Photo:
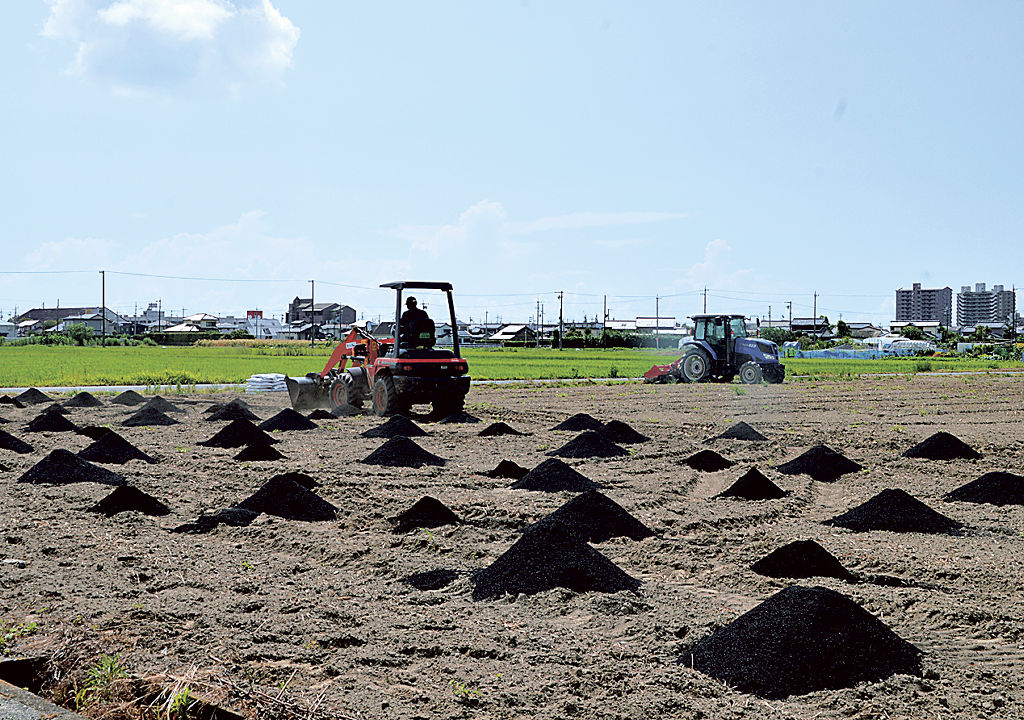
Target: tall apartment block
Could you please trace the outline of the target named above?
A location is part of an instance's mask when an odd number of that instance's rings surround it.
[[[921,283],[914,283],[911,289],[897,289],[896,294],[896,322],[935,321],[946,327],[952,324],[952,289],[948,287],[933,289],[922,289]]]
[[[991,290],[986,290],[985,283],[977,283],[973,291],[969,286],[963,286],[957,297],[957,323],[961,326],[973,326],[979,323],[1006,323],[1011,321],[1015,312],[1015,295],[1013,291],[1005,290],[1002,285],[994,285]]]

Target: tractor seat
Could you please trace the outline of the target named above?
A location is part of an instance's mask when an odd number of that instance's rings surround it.
[[[412,327],[406,332],[401,334],[399,338],[399,343],[400,349],[425,349],[433,347],[436,341],[435,332],[435,323],[429,318],[421,318],[413,323]]]

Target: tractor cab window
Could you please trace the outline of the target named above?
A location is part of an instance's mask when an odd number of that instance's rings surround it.
[[[733,338],[743,338],[747,337],[745,321],[743,318],[732,318],[730,322],[731,326],[731,334]]]
[[[704,340],[713,344],[724,340],[725,336],[724,324],[722,318],[703,318],[696,321],[694,332],[694,340]]]

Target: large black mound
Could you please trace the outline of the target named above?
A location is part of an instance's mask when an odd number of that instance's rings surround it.
[[[783,474],[790,475],[807,474],[813,479],[820,482],[833,482],[843,475],[860,471],[864,467],[839,453],[824,445],[816,445],[796,458],[779,466],[777,470]]]
[[[161,396],[157,395],[147,401],[143,406],[143,408],[152,408],[164,413],[172,412],[177,413],[184,413],[185,410],[168,401]]]
[[[92,440],[98,440],[106,434],[114,431],[108,427],[102,426],[88,425],[86,426],[81,426],[76,430],[76,434],[88,437]]]
[[[389,439],[360,462],[366,464],[393,467],[421,467],[425,465],[441,466],[445,464],[445,460],[423,449],[411,439],[402,435],[398,435]]]
[[[376,427],[368,430],[362,433],[360,437],[369,438],[393,438],[401,436],[408,438],[411,437],[418,437],[428,435],[418,425],[408,418],[402,415],[392,415],[387,421]]]
[[[83,391],[78,393],[73,397],[63,403],[63,407],[68,408],[85,408],[102,407],[103,405],[101,401],[87,391]]]
[[[635,444],[650,441],[649,437],[642,434],[626,423],[618,420],[613,420],[608,422],[601,428],[597,431],[608,440],[615,443],[624,444]]]
[[[422,591],[443,589],[453,582],[459,575],[459,571],[448,569],[436,569],[412,574],[403,578],[402,582]]]
[[[83,482],[93,482],[109,485],[124,485],[126,482],[124,477],[107,469],[100,467],[78,457],[67,450],[55,449],[18,478],[18,482],[36,484],[47,484],[60,485]]]
[[[77,426],[57,411],[48,410],[41,413],[30,421],[27,426],[27,432],[73,432],[77,430]]]
[[[955,489],[946,495],[944,499],[948,501],[959,501],[977,503],[985,503],[999,506],[1010,505],[1024,505],[1024,477],[1015,474],[1004,472],[989,472],[975,480]]]
[[[133,511],[152,516],[166,516],[171,512],[166,505],[148,494],[134,487],[125,485],[117,488],[90,508],[89,511],[103,514],[109,517],[122,512]]]
[[[9,405],[15,408],[23,408],[27,405],[25,404],[15,398],[5,394],[6,395],[0,396],[0,404],[4,404]]]
[[[258,427],[265,431],[301,431],[317,429],[319,426],[301,414],[290,408],[285,408],[267,420],[261,423]]]
[[[235,448],[258,443],[268,445],[279,442],[260,429],[250,421],[245,419],[238,419],[232,421],[206,441],[197,443],[202,446],[224,448]]]
[[[712,450],[702,450],[694,454],[683,460],[683,464],[702,472],[715,472],[732,467],[734,463]]]
[[[581,431],[592,430],[596,431],[604,427],[603,423],[590,415],[586,413],[577,413],[552,428],[552,430],[560,430],[577,432]]]
[[[234,460],[245,461],[276,461],[284,458],[284,455],[271,445],[257,442],[246,446],[234,456]]]
[[[768,438],[743,421],[740,421],[722,433],[709,439],[708,442],[720,439],[729,439],[754,442],[768,441]]]
[[[0,428],[0,449],[14,452],[20,454],[27,454],[33,452],[33,447],[29,444]]]
[[[145,403],[146,401],[145,397],[133,390],[126,390],[121,393],[110,400],[111,403],[129,406],[133,406]]]
[[[490,424],[479,432],[478,436],[484,437],[501,436],[508,435],[521,436],[525,434],[521,432],[501,421]]]
[[[14,398],[25,405],[34,405],[52,401],[53,399],[35,388],[29,388]]]
[[[981,459],[981,454],[952,434],[942,431],[941,430],[903,453],[903,457],[937,460],[968,459]]]
[[[144,406],[138,410],[126,419],[121,422],[121,426],[130,427],[163,426],[178,424],[180,422],[157,409]]]
[[[302,472],[290,471],[272,476],[271,480],[275,480],[286,479],[296,483],[310,490],[320,486],[320,483],[312,477]]]
[[[600,488],[600,486],[580,473],[564,462],[556,458],[552,458],[544,461],[510,486],[514,489],[548,492],[584,492],[588,490]]]
[[[424,496],[406,510],[389,520],[393,526],[393,533],[404,533],[417,528],[432,528],[450,525],[462,524],[463,522],[456,514],[440,501],[430,496]]]
[[[259,513],[239,508],[225,508],[211,515],[202,515],[194,522],[181,525],[174,528],[171,532],[196,534],[209,532],[222,524],[234,527],[244,527],[249,525],[258,517]]]
[[[79,457],[89,461],[110,464],[123,464],[133,460],[139,460],[153,465],[158,461],[147,454],[113,431],[103,428],[106,432],[84,449],[77,453]]]
[[[615,537],[625,537],[640,541],[656,534],[617,503],[596,490],[590,490],[574,497],[552,513],[533,525],[558,521],[589,543],[600,543]]]
[[[876,530],[896,532],[914,532],[940,534],[954,532],[962,528],[962,524],[932,509],[922,502],[900,489],[885,489],[864,503],[823,523],[856,531],[871,531]]]
[[[318,408],[306,416],[310,421],[325,420],[331,420],[336,419],[336,416],[324,409]]]
[[[813,540],[802,540],[789,543],[775,550],[751,566],[754,572],[768,577],[783,578],[831,577],[852,582],[857,580],[856,576],[844,567],[838,559]]]
[[[238,401],[232,401],[228,403],[208,409],[213,411],[207,413],[206,421],[230,421],[238,419],[244,419],[259,423],[260,418],[245,405]]]
[[[714,497],[731,497],[746,500],[767,500],[778,499],[786,496],[788,492],[779,487],[756,468],[751,468],[728,488]]]
[[[463,411],[450,414],[438,420],[438,424],[462,424],[479,423],[480,419]]]
[[[629,451],[604,437],[599,432],[592,430],[587,430],[571,440],[561,447],[546,454],[553,456],[568,458],[588,458],[599,457],[604,458],[628,455]]]
[[[254,494],[234,506],[239,509],[248,510],[255,513],[264,513],[291,520],[310,521],[326,521],[336,519],[338,511],[333,505],[293,480],[283,476],[275,476],[269,480]]]
[[[920,650],[898,636],[883,623],[848,597],[826,588],[792,586],[781,591],[685,651],[680,659],[682,663],[738,689],[764,698],[779,699],[826,689],[850,688],[861,682],[877,681],[897,674],[921,675]]]
[[[512,461],[506,460],[501,460],[496,467],[489,471],[482,473],[485,475],[492,478],[519,479],[523,477],[529,472],[528,468],[523,467]]]
[[[474,600],[498,598],[506,594],[534,594],[558,587],[566,588],[578,592],[601,592],[636,591],[640,583],[583,540],[578,534],[557,521],[539,524],[525,532],[521,538],[489,566],[475,573],[472,579],[475,586],[472,595]]]

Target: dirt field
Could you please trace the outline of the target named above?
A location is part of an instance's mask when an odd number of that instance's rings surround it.
[[[236,452],[197,446],[224,424],[204,421],[203,409],[226,395],[172,397],[188,413],[183,425],[126,429],[117,425],[131,410],[116,405],[68,411],[78,424],[108,424],[160,463],[108,466],[172,508],[162,519],[127,512],[109,519],[85,511],[111,488],[93,484],[58,486],[17,484],[14,480],[54,448],[83,449],[90,439],[70,433],[26,433],[25,424],[43,407],[0,410],[5,429],[36,446],[28,456],[0,450],[2,554],[28,565],[0,564],[0,621],[38,620],[41,630],[18,649],[51,651],[68,636],[83,652],[119,653],[131,672],[200,678],[216,673],[239,684],[319,706],[336,718],[1024,718],[1021,668],[1024,664],[1024,507],[943,502],[942,495],[990,470],[1020,472],[1024,463],[1024,386],[1019,378],[1002,376],[934,377],[922,375],[772,386],[690,386],[474,387],[466,409],[486,422],[501,420],[530,435],[479,438],[479,425],[421,424],[430,433],[416,442],[449,462],[443,467],[388,469],[358,463],[384,441],[358,437],[381,420],[369,416],[322,421],[317,431],[276,433],[284,461],[243,463],[231,459]],[[687,666],[683,649],[790,584],[821,585],[846,594],[924,652],[922,677],[899,675],[878,683],[769,701],[739,693]],[[531,596],[473,602],[469,572],[487,566],[519,537],[519,529],[562,506],[572,495],[518,491],[480,474],[507,458],[531,469],[575,434],[548,430],[576,411],[624,421],[653,439],[621,459],[568,461],[659,536],[639,542],[618,537],[595,547],[642,584],[638,593],[577,593],[558,589]],[[272,475],[289,470],[305,471],[323,483],[317,492],[341,510],[338,521],[307,523],[261,515],[250,527],[220,527],[204,535],[172,534],[169,529],[246,498]],[[886,488],[901,488],[969,528],[961,536],[853,532],[820,524]],[[814,538],[853,571],[903,577],[906,587],[816,579],[805,581],[774,580],[752,573],[748,566],[788,541]],[[822,442],[866,467],[831,484],[778,474],[773,468]],[[394,535],[387,521],[425,495],[435,496],[468,522],[459,526]],[[699,473],[680,464],[709,438],[742,419],[770,438],[766,443],[718,441],[709,446],[739,464],[721,472]],[[938,430],[948,430],[984,454],[982,460],[935,462],[902,458],[901,452]],[[791,494],[780,500],[753,502],[711,498],[753,465]],[[439,567],[459,571],[459,578],[442,590],[419,591],[400,579]],[[244,396],[263,420],[285,405],[283,395]]]

